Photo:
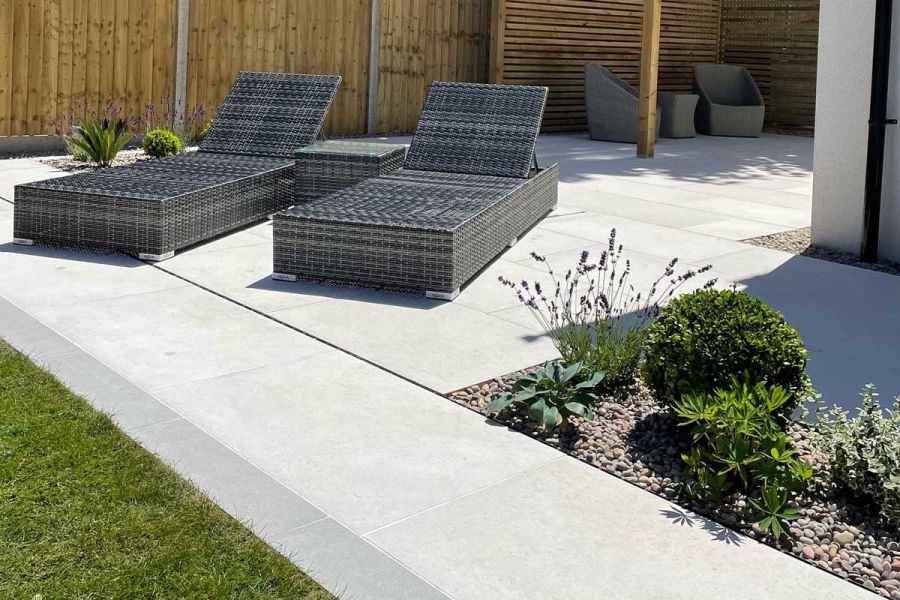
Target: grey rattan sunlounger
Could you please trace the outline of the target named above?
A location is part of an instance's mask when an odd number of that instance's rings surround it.
[[[403,169],[385,176],[370,179],[344,190],[300,204],[274,217],[274,278],[286,280],[306,279],[423,292],[429,297],[452,300],[462,286],[546,214],[557,204],[558,167],[536,168],[535,148],[547,95],[547,88],[539,87],[435,82],[431,87]]]
[[[341,79],[337,76],[240,72],[207,136],[197,152],[16,186],[14,209],[14,242],[21,244],[42,244],[105,249],[124,252],[148,260],[163,260],[174,255],[175,251],[260,220],[293,204],[294,150],[315,142]]]

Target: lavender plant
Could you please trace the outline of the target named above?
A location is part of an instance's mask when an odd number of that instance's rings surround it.
[[[581,363],[587,373],[606,372],[604,383],[613,386],[630,383],[637,374],[643,352],[646,328],[659,316],[661,306],[686,282],[711,270],[711,265],[676,273],[678,258],[672,259],[658,278],[644,291],[637,291],[631,281],[632,271],[631,261],[624,257],[623,244],[617,244],[616,230],[612,229],[607,247],[594,262],[588,251],[583,251],[577,265],[563,274],[557,274],[544,257],[532,252],[532,258],[546,268],[550,280],[547,286],[538,281],[517,283],[500,276],[499,282],[514,291],[518,298],[532,313],[553,342],[566,364]],[[703,285],[704,289],[712,287],[715,283],[714,278]]]
[[[176,104],[168,98],[163,98],[159,103],[146,103],[139,118],[140,130],[144,133],[159,129],[164,129],[172,132],[180,138],[184,146],[188,146],[202,139],[202,134],[208,122],[207,108],[202,103],[194,107],[186,106],[184,112],[184,122],[180,124],[176,123]]]

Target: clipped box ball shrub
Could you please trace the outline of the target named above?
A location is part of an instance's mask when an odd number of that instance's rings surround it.
[[[685,395],[711,393],[718,388],[727,388],[733,377],[741,377],[757,382],[780,386],[793,395],[793,400],[785,405],[783,413],[790,414],[800,401],[807,399],[813,394],[806,370],[807,352],[798,332],[786,322],[783,316],[760,300],[742,292],[727,290],[703,290],[674,299],[663,311],[659,319],[648,328],[644,370],[645,379],[657,394],[658,398],[671,406]]]
[[[148,132],[144,138],[142,146],[144,152],[150,156],[157,158],[179,154],[184,151],[184,145],[181,139],[174,133],[168,129],[158,128]]]

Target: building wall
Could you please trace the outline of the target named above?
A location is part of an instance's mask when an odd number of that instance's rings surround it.
[[[880,253],[885,258],[900,262],[900,126],[888,126],[887,133],[884,178],[884,193],[882,201],[880,244]],[[894,16],[892,25],[891,74],[889,91],[888,118],[900,118],[900,1],[894,1]]]
[[[820,20],[814,169],[815,173],[812,216],[812,242],[816,245],[856,253],[861,249],[871,76],[875,0],[821,0]],[[900,261],[900,171],[896,167],[900,162],[900,134],[897,127],[889,127],[886,149],[885,172],[880,251],[881,258]],[[890,116],[900,115],[900,1],[894,11],[892,54]]]

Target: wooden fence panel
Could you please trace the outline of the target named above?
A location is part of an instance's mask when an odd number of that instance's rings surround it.
[[[722,26],[721,57],[723,62],[743,65],[748,67],[759,85],[767,103],[767,125],[770,129],[796,133],[812,133],[814,127],[818,33],[819,0],[722,0]]]
[[[544,122],[545,131],[572,131],[586,128],[583,73],[585,62],[598,61],[631,84],[637,85],[640,65],[643,0],[495,0],[498,17],[493,37],[492,81],[519,84],[548,85],[550,92]],[[659,90],[690,90],[692,64],[717,61],[719,32],[719,0],[663,0],[662,7],[660,54]]]
[[[491,11],[491,0],[382,0],[380,59],[376,130],[382,133],[414,131],[422,107],[426,91],[432,80],[447,80],[473,82],[487,81]]]
[[[357,134],[365,132],[367,101],[370,5],[368,0],[191,0],[188,48],[187,97],[189,108],[201,105],[214,108],[221,103],[238,72],[244,70],[341,74],[343,81],[325,128],[330,134]]]
[[[144,105],[173,95],[174,59],[175,0],[0,0],[0,135],[55,134],[56,123],[69,117],[105,112],[108,106],[129,115],[139,115]]]

